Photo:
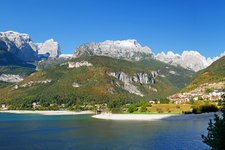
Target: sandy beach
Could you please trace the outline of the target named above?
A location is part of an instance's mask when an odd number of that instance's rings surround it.
[[[211,113],[193,114],[119,114],[103,113],[104,114],[100,114],[92,116],[92,117],[97,119],[114,120],[140,120],[144,121],[159,120],[188,120],[192,119],[207,118],[211,118],[213,117],[215,113]],[[219,114],[222,114],[218,112],[217,114],[221,115]]]
[[[49,115],[76,115],[91,114],[95,114],[95,112],[91,111],[83,111],[79,112],[71,111],[40,111],[24,110],[7,110],[5,111],[0,111],[0,113],[7,113],[22,114],[34,114]]]
[[[113,120],[158,120],[166,118],[173,116],[178,116],[175,114],[118,114],[102,113],[104,114],[100,114],[92,116],[94,118],[100,119]]]

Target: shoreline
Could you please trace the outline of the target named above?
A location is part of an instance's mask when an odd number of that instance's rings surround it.
[[[210,117],[214,116],[215,113],[211,113],[193,114],[117,114],[107,113],[97,114],[93,111],[82,111],[78,112],[72,111],[60,110],[54,111],[56,110],[42,110],[44,111],[38,110],[1,110],[0,113],[4,113],[21,114],[28,114],[47,115],[51,116],[68,115],[92,115],[91,117],[96,119],[109,120],[127,121],[131,120],[136,121],[145,121],[164,120],[185,120],[189,119],[206,117]],[[220,114],[218,111],[216,114]]]
[[[150,120],[148,121],[153,120],[159,120],[167,118],[174,116],[178,116],[178,114],[116,114],[106,113],[102,113],[104,114],[100,114],[92,116],[92,117],[97,119],[114,120]]]
[[[182,120],[197,119],[201,118],[210,117],[210,118],[214,116],[214,114],[220,114],[218,113],[211,113],[193,114],[119,114],[103,113],[104,114],[93,115],[92,117],[97,119],[110,120],[115,120],[122,121],[120,120],[129,121],[148,121],[165,120]]]
[[[0,113],[6,113],[21,114],[32,114],[47,115],[80,115],[91,114],[95,114],[95,112],[93,111],[80,111],[82,112],[68,111],[64,110],[64,111],[44,110],[43,111],[39,110],[4,110],[6,111],[2,110],[4,111],[0,111]]]

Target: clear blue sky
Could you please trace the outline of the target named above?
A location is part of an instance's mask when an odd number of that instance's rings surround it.
[[[137,39],[143,45],[147,45],[156,53],[162,51],[172,50],[177,53],[180,53],[184,50],[197,50],[205,56],[215,56],[225,51],[225,0],[0,0],[0,31],[12,30],[30,34],[33,42],[41,42],[49,38],[53,38],[60,43],[61,47],[63,53],[72,53],[76,47],[82,44],[94,41],[97,42],[108,40]]]

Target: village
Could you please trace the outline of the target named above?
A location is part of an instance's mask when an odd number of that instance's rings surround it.
[[[172,102],[176,104],[189,103],[191,101],[204,100],[208,100],[214,102],[216,102],[223,99],[224,98],[222,98],[225,93],[225,82],[221,82],[217,83],[206,83],[201,85],[197,88],[189,92],[178,93],[168,97]]]

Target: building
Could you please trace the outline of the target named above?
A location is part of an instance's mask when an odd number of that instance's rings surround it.
[[[221,100],[222,99],[222,95],[224,95],[225,93],[222,89],[217,89],[213,90],[213,91],[209,93],[210,99],[211,100]]]
[[[37,103],[39,102],[33,102],[32,105],[34,109],[40,107],[42,106]]]
[[[2,106],[1,106],[3,110],[7,110],[8,108],[6,104],[2,104]]]

